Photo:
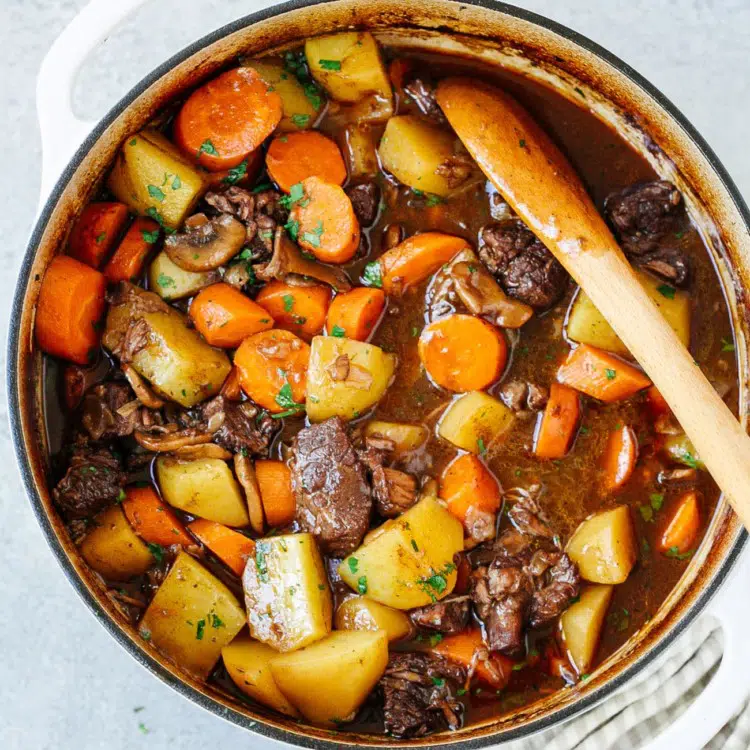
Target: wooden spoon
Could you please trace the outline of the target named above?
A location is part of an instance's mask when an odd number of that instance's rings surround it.
[[[642,288],[631,267],[570,164],[529,114],[508,94],[492,86],[464,78],[449,78],[438,84],[437,100],[452,127],[487,177],[539,239],[543,242],[584,290],[663,395],[702,460],[744,524],[750,530],[750,439]]]

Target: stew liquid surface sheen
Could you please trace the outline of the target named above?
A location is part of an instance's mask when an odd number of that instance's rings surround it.
[[[587,297],[489,184],[448,125],[434,94],[441,80],[457,74],[493,82],[515,96],[569,159],[658,307],[732,410],[737,411],[737,372],[729,314],[715,270],[678,192],[586,108],[532,82],[452,58],[379,47],[371,34],[351,32],[316,38],[279,58],[243,59],[171,106],[123,144],[98,196],[86,206],[44,279],[36,319],[36,341],[46,356],[46,411],[55,502],[86,562],[99,574],[114,606],[135,624],[141,637],[193,676],[215,683],[238,699],[306,722],[409,738],[498,716],[583,680],[654,615],[700,544],[719,492],[665,402]]]

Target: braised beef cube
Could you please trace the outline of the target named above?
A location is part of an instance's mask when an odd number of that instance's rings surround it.
[[[234,403],[220,395],[201,406],[201,418],[210,431],[213,419],[219,422],[221,426],[213,433],[213,442],[231,452],[263,456],[267,455],[270,442],[278,425],[269,415],[250,402]]]
[[[690,265],[688,257],[677,249],[663,248],[637,257],[638,265],[663,279],[675,287],[683,288],[688,285],[690,278]]]
[[[437,102],[435,92],[435,86],[430,77],[425,74],[421,74],[410,79],[404,86],[404,91],[412,100],[424,115],[438,123],[445,123],[446,119],[440,107]]]
[[[373,224],[377,216],[380,199],[380,189],[375,182],[367,182],[355,185],[346,188],[345,192],[351,201],[354,212],[361,227],[368,227]]]
[[[417,627],[446,634],[454,634],[460,632],[466,628],[468,624],[471,610],[471,601],[469,596],[460,596],[445,599],[441,601],[412,610],[409,614],[412,621]]]
[[[659,241],[670,231],[674,231],[683,212],[682,197],[680,191],[669,181],[653,181],[636,183],[620,191],[610,194],[605,202],[605,214],[614,230],[623,248],[627,252],[639,255],[655,249]]]
[[[295,438],[293,446],[292,483],[296,498],[296,520],[301,530],[314,534],[323,553],[343,558],[359,545],[368,529],[372,510],[372,501],[364,466],[355,452],[344,422],[337,416],[324,422],[302,429]]]
[[[134,393],[127,383],[109,382],[90,388],[84,396],[81,423],[93,440],[109,439],[131,435],[139,423],[140,405],[137,401]]]

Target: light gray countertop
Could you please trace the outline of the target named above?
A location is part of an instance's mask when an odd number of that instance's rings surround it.
[[[195,707],[150,676],[110,639],[76,596],[46,546],[25,497],[14,464],[3,393],[0,420],[0,459],[6,468],[0,475],[0,599],[6,631],[0,639],[0,737],[4,750],[121,750],[135,748],[262,747],[257,739]],[[750,195],[750,151],[747,138],[750,94],[750,0],[519,0],[516,4],[566,24],[611,50],[648,78],[677,105],[705,137],[746,195]],[[0,285],[1,325],[5,326],[15,277],[36,210],[41,155],[34,109],[35,76],[46,49],[86,0],[0,0],[2,67],[0,78],[0,109],[6,122],[1,143],[3,208],[0,218]],[[161,0],[150,3],[108,40],[83,71],[75,97],[81,115],[97,118],[155,65],[192,40],[245,13],[256,3],[231,0]],[[5,346],[0,353],[4,373]]]

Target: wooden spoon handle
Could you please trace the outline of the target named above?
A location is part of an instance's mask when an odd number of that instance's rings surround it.
[[[560,261],[600,311],[661,392],[702,459],[746,527],[750,529],[750,439],[641,286],[626,259],[572,167],[543,130],[513,98],[495,87],[470,79],[452,78],[440,82],[436,99],[457,134],[490,181],[534,233]]]

